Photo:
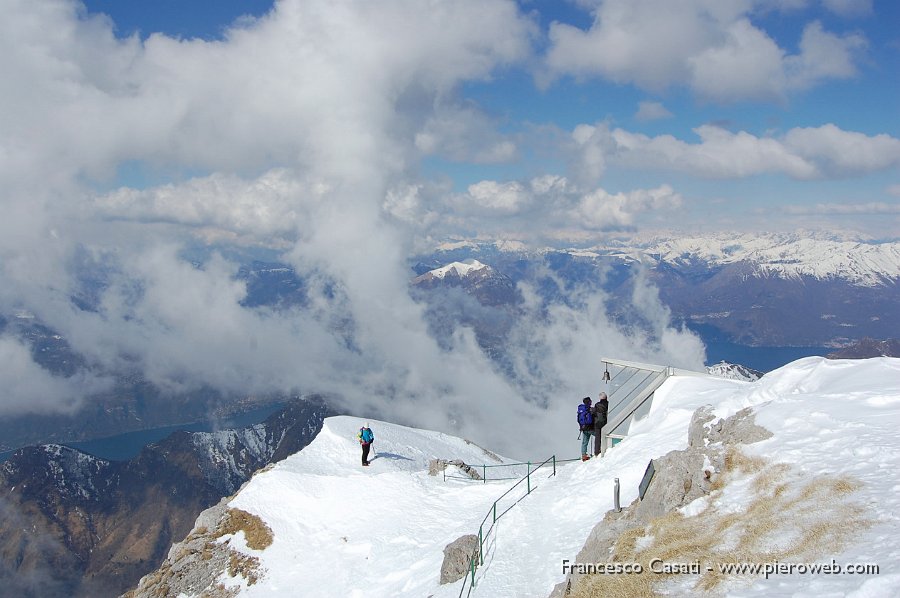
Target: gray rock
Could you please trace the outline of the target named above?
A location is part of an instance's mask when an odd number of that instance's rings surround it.
[[[452,583],[461,579],[465,576],[469,569],[472,556],[478,547],[478,536],[474,534],[470,534],[462,536],[445,547],[444,551],[444,557],[441,568],[440,579],[441,584]]]
[[[459,470],[474,480],[483,480],[483,477],[479,474],[477,470],[459,459],[450,460],[450,461],[442,459],[432,459],[429,463],[429,475],[434,476],[444,471],[450,465],[456,466]]]
[[[651,521],[710,493],[716,475],[723,470],[726,446],[737,444],[749,444],[773,437],[771,432],[755,424],[753,411],[749,408],[741,410],[728,418],[716,420],[711,406],[704,406],[693,413],[688,432],[688,448],[672,452],[653,460],[655,472],[642,501],[638,499],[620,512],[609,510],[601,522],[595,525],[574,562],[579,563],[609,562],[618,538],[629,529],[645,526]],[[551,591],[550,598],[564,598],[581,575],[573,573]]]
[[[696,410],[692,416],[689,426],[688,437],[688,446],[694,448],[702,448],[706,446],[708,437],[708,424],[715,419],[711,405],[706,405]]]

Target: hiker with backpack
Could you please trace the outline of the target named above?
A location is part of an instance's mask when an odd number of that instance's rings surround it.
[[[592,408],[594,441],[594,455],[599,456],[602,451],[602,446],[604,438],[601,433],[602,428],[606,425],[609,405],[607,396],[605,392],[600,392],[597,401]]]
[[[361,427],[357,435],[357,437],[362,448],[362,466],[369,466],[368,456],[370,448],[374,441],[374,434],[370,428],[368,422],[366,422],[363,427]]]
[[[582,439],[581,445],[582,461],[589,460],[588,448],[591,436],[594,430],[593,417],[591,409],[591,400],[588,396],[582,400],[582,404],[578,406],[577,415],[577,419],[580,431],[580,435]]]

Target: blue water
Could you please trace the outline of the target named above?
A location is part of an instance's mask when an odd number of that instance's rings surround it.
[[[823,356],[834,351],[836,349],[821,347],[752,347],[721,341],[706,341],[707,355],[707,364],[712,365],[724,360],[730,363],[742,365],[763,372],[768,372],[779,368],[798,359],[811,356]]]
[[[730,363],[741,365],[763,372],[769,372],[801,358],[812,356],[824,356],[835,351],[835,348],[809,346],[795,347],[762,347],[742,345],[727,340],[727,336],[713,326],[706,324],[689,323],[688,327],[701,338],[706,348],[707,357],[706,364],[712,365],[724,360]]]
[[[276,404],[266,406],[222,419],[182,424],[125,433],[113,436],[85,441],[60,443],[65,445],[108,460],[127,460],[136,456],[145,445],[162,440],[174,432],[181,430],[196,432],[207,432],[222,429],[243,428],[263,421],[270,415],[281,409],[283,405]],[[14,451],[0,452],[0,463],[8,459]]]

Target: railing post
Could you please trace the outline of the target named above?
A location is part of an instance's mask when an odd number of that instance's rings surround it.
[[[486,475],[486,464],[484,464],[483,467],[483,483],[487,484],[486,483],[487,478]]]
[[[496,509],[497,504],[496,501],[493,504],[493,521],[495,524],[497,520]]]
[[[531,463],[532,462],[528,461],[528,472],[526,478],[527,476],[527,494],[530,494],[531,490],[530,478],[531,468],[530,470]]]
[[[614,487],[614,507],[616,512],[621,512],[620,499],[620,485],[619,478],[615,478]]]
[[[552,457],[553,461],[553,476],[557,475],[556,474],[556,460],[555,453]]]
[[[483,556],[483,523],[479,529],[479,547],[478,551],[480,564],[482,567],[484,563]]]
[[[471,588],[474,588],[476,584],[475,579],[475,561],[474,554],[472,558],[470,561],[470,566],[472,579]]]

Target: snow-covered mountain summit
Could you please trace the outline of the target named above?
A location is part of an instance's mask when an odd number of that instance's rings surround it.
[[[533,255],[564,253],[580,258],[614,258],[626,262],[642,262],[653,267],[665,264],[677,268],[717,268],[742,264],[748,265],[752,276],[791,279],[810,277],[822,280],[837,279],[864,286],[877,286],[897,283],[900,279],[900,242],[871,242],[822,234],[798,232],[759,234],[737,233],[721,233],[678,235],[672,234],[637,236],[607,241],[587,247],[563,249],[545,247],[528,249],[521,243],[486,243],[468,242],[446,243],[436,248],[439,253],[465,250],[471,253],[489,255],[493,252]]]
[[[534,491],[502,516],[485,547],[485,564],[478,569],[476,595],[495,597],[547,596],[564,577],[563,560],[573,562],[594,527],[613,506],[614,481],[621,482],[623,506],[635,500],[649,460],[688,448],[688,428],[696,410],[709,404],[713,417],[725,418],[753,408],[756,424],[772,433],[732,454],[733,470],[709,472],[722,486],[680,508],[680,518],[701,527],[708,518],[729,523],[728,533],[719,533],[720,544],[707,547],[717,559],[729,558],[739,546],[752,561],[781,560],[878,566],[878,572],[853,575],[780,573],[772,575],[730,574],[715,578],[715,591],[746,596],[795,595],[895,596],[900,592],[900,530],[896,515],[900,510],[900,444],[895,431],[900,422],[900,359],[884,358],[855,361],[806,358],[750,382],[708,377],[671,377],[657,392],[649,414],[632,425],[629,436],[600,459],[558,465],[556,477],[534,475]],[[327,419],[319,436],[307,448],[254,477],[227,505],[268,529],[271,545],[251,549],[252,530],[229,529],[205,541],[211,547],[228,544],[237,556],[210,577],[222,589],[243,596],[458,596],[461,582],[438,585],[443,547],[462,535],[475,533],[491,506],[511,482],[472,483],[428,475],[426,468],[431,457],[460,458],[472,464],[498,458],[476,446],[442,434],[373,421],[376,455],[370,468],[362,468],[355,438],[361,419],[339,417]],[[651,575],[650,583],[670,595],[697,594],[700,574]],[[184,573],[190,551],[177,544],[169,553],[170,580]],[[767,517],[764,533],[746,538],[757,552],[746,552],[742,525],[757,524],[760,517]],[[160,591],[161,575],[146,577],[136,597]],[[652,549],[657,539],[652,534],[630,538],[637,550]],[[167,587],[168,592],[198,596],[205,588]],[[206,534],[208,521],[201,517],[192,536]],[[773,501],[785,501],[785,510],[764,507]],[[254,561],[250,575],[237,565]],[[793,548],[802,539],[802,552]]]
[[[699,261],[712,265],[726,265],[744,262],[753,265],[756,275],[786,278],[812,277],[818,279],[836,278],[867,286],[888,284],[900,280],[900,243],[867,243],[829,238],[802,236],[798,234],[738,235],[719,235],[655,238],[639,246],[651,260],[677,265],[684,265]]]
[[[461,262],[455,261],[443,266],[429,271],[416,279],[425,280],[443,280],[448,277],[453,278],[465,278],[477,272],[483,274],[489,273],[490,267],[475,259],[468,259]]]

